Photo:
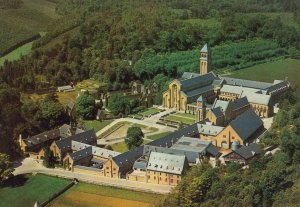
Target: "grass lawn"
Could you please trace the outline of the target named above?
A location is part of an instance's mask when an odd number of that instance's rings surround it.
[[[125,189],[103,186],[92,185],[92,184],[79,183],[79,184],[73,187],[65,193],[59,197],[48,206],[53,207],[92,207],[96,206],[107,207],[148,207],[152,206],[162,198],[163,198],[163,195],[160,195],[148,193],[138,192]]]
[[[195,115],[190,114],[176,113],[177,114],[170,115],[164,118],[167,119],[165,120],[176,121],[181,122],[185,124],[190,124],[188,125],[195,123]]]
[[[283,60],[279,60],[262,64],[256,65],[255,66],[240,70],[232,72],[231,77],[249,79],[249,80],[253,80],[271,82],[276,79],[280,79],[282,80],[286,78],[286,76],[293,86],[300,88],[300,60],[290,59],[281,59]],[[300,97],[300,90],[297,90],[297,96]]]
[[[153,135],[148,136],[147,138],[154,140],[161,138],[168,135],[169,134],[173,132],[163,132],[161,133],[160,133]]]
[[[114,121],[115,120],[105,120],[101,122],[97,120],[84,120],[83,123],[85,128],[89,130],[90,129],[94,129],[95,133],[96,132],[100,130]]]
[[[160,111],[158,110],[160,109],[153,108],[149,108],[145,111],[138,114],[140,114],[146,116],[152,115],[153,114]]]
[[[0,66],[2,66],[4,64],[5,60],[11,61],[16,60],[18,60],[22,55],[26,55],[30,53],[31,51],[32,46],[32,42],[25,44],[20,47],[16,49],[10,53],[0,58]]]
[[[111,145],[111,146],[113,150],[118,152],[123,153],[128,151],[127,145],[126,145],[125,141],[117,143]],[[144,140],[142,145],[144,145],[150,142],[148,140]]]
[[[36,201],[41,202],[45,201],[49,196],[66,186],[71,181],[63,179],[54,177],[52,177],[38,174],[34,176],[30,175],[19,176],[15,177],[2,187],[0,187],[0,199],[1,197],[0,207],[32,207]]]

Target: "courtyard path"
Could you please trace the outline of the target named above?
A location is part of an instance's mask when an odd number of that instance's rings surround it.
[[[171,186],[146,183],[143,182],[131,181],[124,179],[118,179],[110,178],[102,176],[90,175],[81,173],[77,173],[69,171],[59,168],[49,169],[51,168],[46,168],[42,165],[42,161],[29,158],[26,158],[18,164],[15,168],[14,175],[33,173],[39,173],[54,176],[70,179],[76,178],[80,181],[84,182],[98,185],[111,186],[133,190],[147,192],[157,193],[161,194],[165,194],[169,193],[172,188]]]

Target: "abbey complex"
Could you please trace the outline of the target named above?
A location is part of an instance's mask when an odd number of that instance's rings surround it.
[[[290,88],[290,83],[286,80],[276,80],[272,83],[261,82],[225,77],[216,75],[212,70],[212,59],[211,51],[208,45],[206,43],[200,52],[200,63],[199,74],[197,73],[185,72],[180,79],[176,79],[171,82],[167,91],[163,95],[163,106],[169,108],[174,108],[180,111],[197,114],[196,119],[199,121],[203,119],[207,116],[211,117],[214,116],[216,120],[220,114],[226,113],[222,107],[216,107],[216,103],[219,103],[232,105],[237,100],[245,97],[249,103],[250,107],[254,110],[257,115],[264,118],[272,116],[274,110],[274,106],[278,101],[280,96]]]

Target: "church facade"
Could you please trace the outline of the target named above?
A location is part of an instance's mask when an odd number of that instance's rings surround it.
[[[203,109],[203,103],[199,104],[197,100],[201,97],[207,104],[213,104],[216,100],[231,101],[233,102],[240,98],[247,97],[251,108],[261,117],[269,117],[273,115],[273,110],[275,103],[277,103],[281,95],[291,88],[290,83],[286,80],[276,80],[272,83],[254,81],[218,76],[212,71],[211,64],[212,57],[211,56],[211,51],[208,45],[206,43],[200,52],[199,73],[185,72],[180,79],[173,80],[169,85],[168,90],[163,93],[163,106],[167,108],[173,108],[179,111],[184,111],[188,113],[199,113],[199,107]],[[205,111],[209,113],[209,110]]]

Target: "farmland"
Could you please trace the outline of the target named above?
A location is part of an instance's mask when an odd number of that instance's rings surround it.
[[[109,207],[124,207],[122,206],[131,207],[150,207],[162,198],[162,196],[154,194],[148,193],[137,192],[128,190],[111,187],[99,186],[88,184],[83,183],[79,183],[79,184],[69,190],[49,205],[51,207],[90,207],[94,206]]]
[[[16,44],[33,37],[41,32],[46,31],[49,23],[60,17],[55,12],[55,6],[57,5],[46,0],[24,0],[21,8],[17,9],[13,9],[1,10],[0,15],[0,54]]]
[[[238,78],[242,78],[252,80],[260,81],[273,82],[273,80],[279,79],[283,80],[287,77],[288,79],[294,87],[299,88],[300,86],[299,79],[300,81],[300,60],[290,59],[281,59],[283,60],[279,60],[266,63],[257,65],[241,70],[233,72],[230,76],[233,77]],[[300,97],[300,90],[297,90],[297,96]]]
[[[70,181],[64,179],[60,179],[53,177],[42,175],[27,175],[23,176],[22,175],[15,177],[8,182],[2,187],[0,189],[0,199],[1,197],[0,207],[21,207],[19,206],[28,207],[32,207],[36,201],[41,202],[45,200],[54,193],[66,186]]]

